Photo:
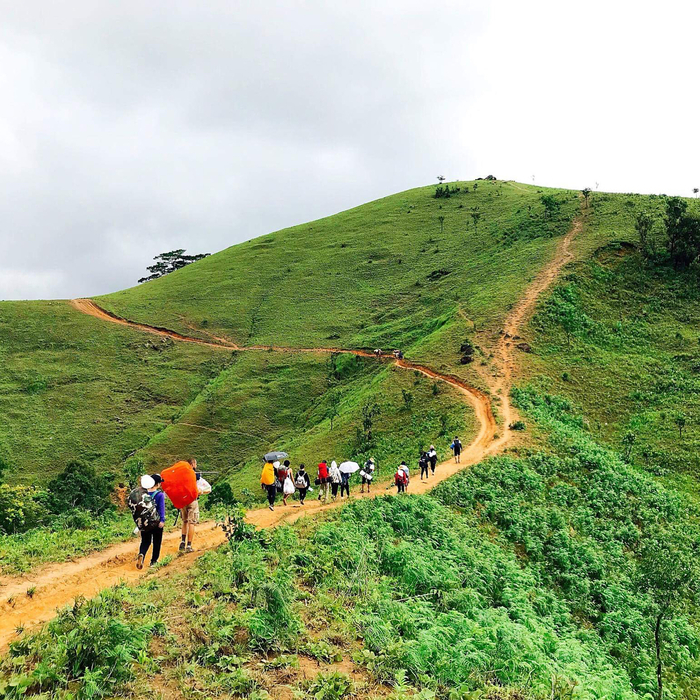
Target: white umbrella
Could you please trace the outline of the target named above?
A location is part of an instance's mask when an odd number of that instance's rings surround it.
[[[342,473],[352,474],[356,472],[360,469],[359,465],[355,462],[351,461],[346,461],[341,463],[339,468]]]

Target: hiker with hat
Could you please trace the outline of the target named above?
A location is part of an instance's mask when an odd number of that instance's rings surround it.
[[[135,488],[129,495],[128,503],[141,537],[141,542],[136,564],[137,569],[141,570],[147,553],[152,544],[152,550],[150,566],[157,564],[160,555],[165,519],[165,497],[159,486],[162,480],[159,474],[141,476],[140,487]]]

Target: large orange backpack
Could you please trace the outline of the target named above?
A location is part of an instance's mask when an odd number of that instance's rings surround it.
[[[166,495],[169,497],[175,508],[179,509],[183,508],[193,502],[198,498],[198,494],[195,473],[191,465],[185,461],[181,461],[167,468],[161,472],[162,483],[161,486]]]

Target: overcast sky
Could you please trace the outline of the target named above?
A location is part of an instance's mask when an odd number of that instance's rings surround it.
[[[391,193],[432,182],[439,173],[458,180],[488,175],[553,186],[683,194],[700,185],[698,2],[582,2],[503,0],[496,2],[386,0],[289,1],[71,0],[67,2],[0,0],[0,299],[47,298],[95,295],[134,285],[156,253],[182,246],[192,252],[211,252],[276,229],[327,215]]]

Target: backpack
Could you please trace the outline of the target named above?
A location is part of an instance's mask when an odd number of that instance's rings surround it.
[[[396,485],[405,483],[405,474],[402,470],[398,470],[395,475],[395,483]]]
[[[145,489],[141,487],[136,487],[130,493],[127,500],[130,509],[135,523],[140,531],[146,530],[158,526],[160,518],[156,504],[151,494]]]
[[[296,487],[300,489],[308,487],[307,486],[307,482],[305,477],[304,474],[298,473],[296,477],[295,482]]]

